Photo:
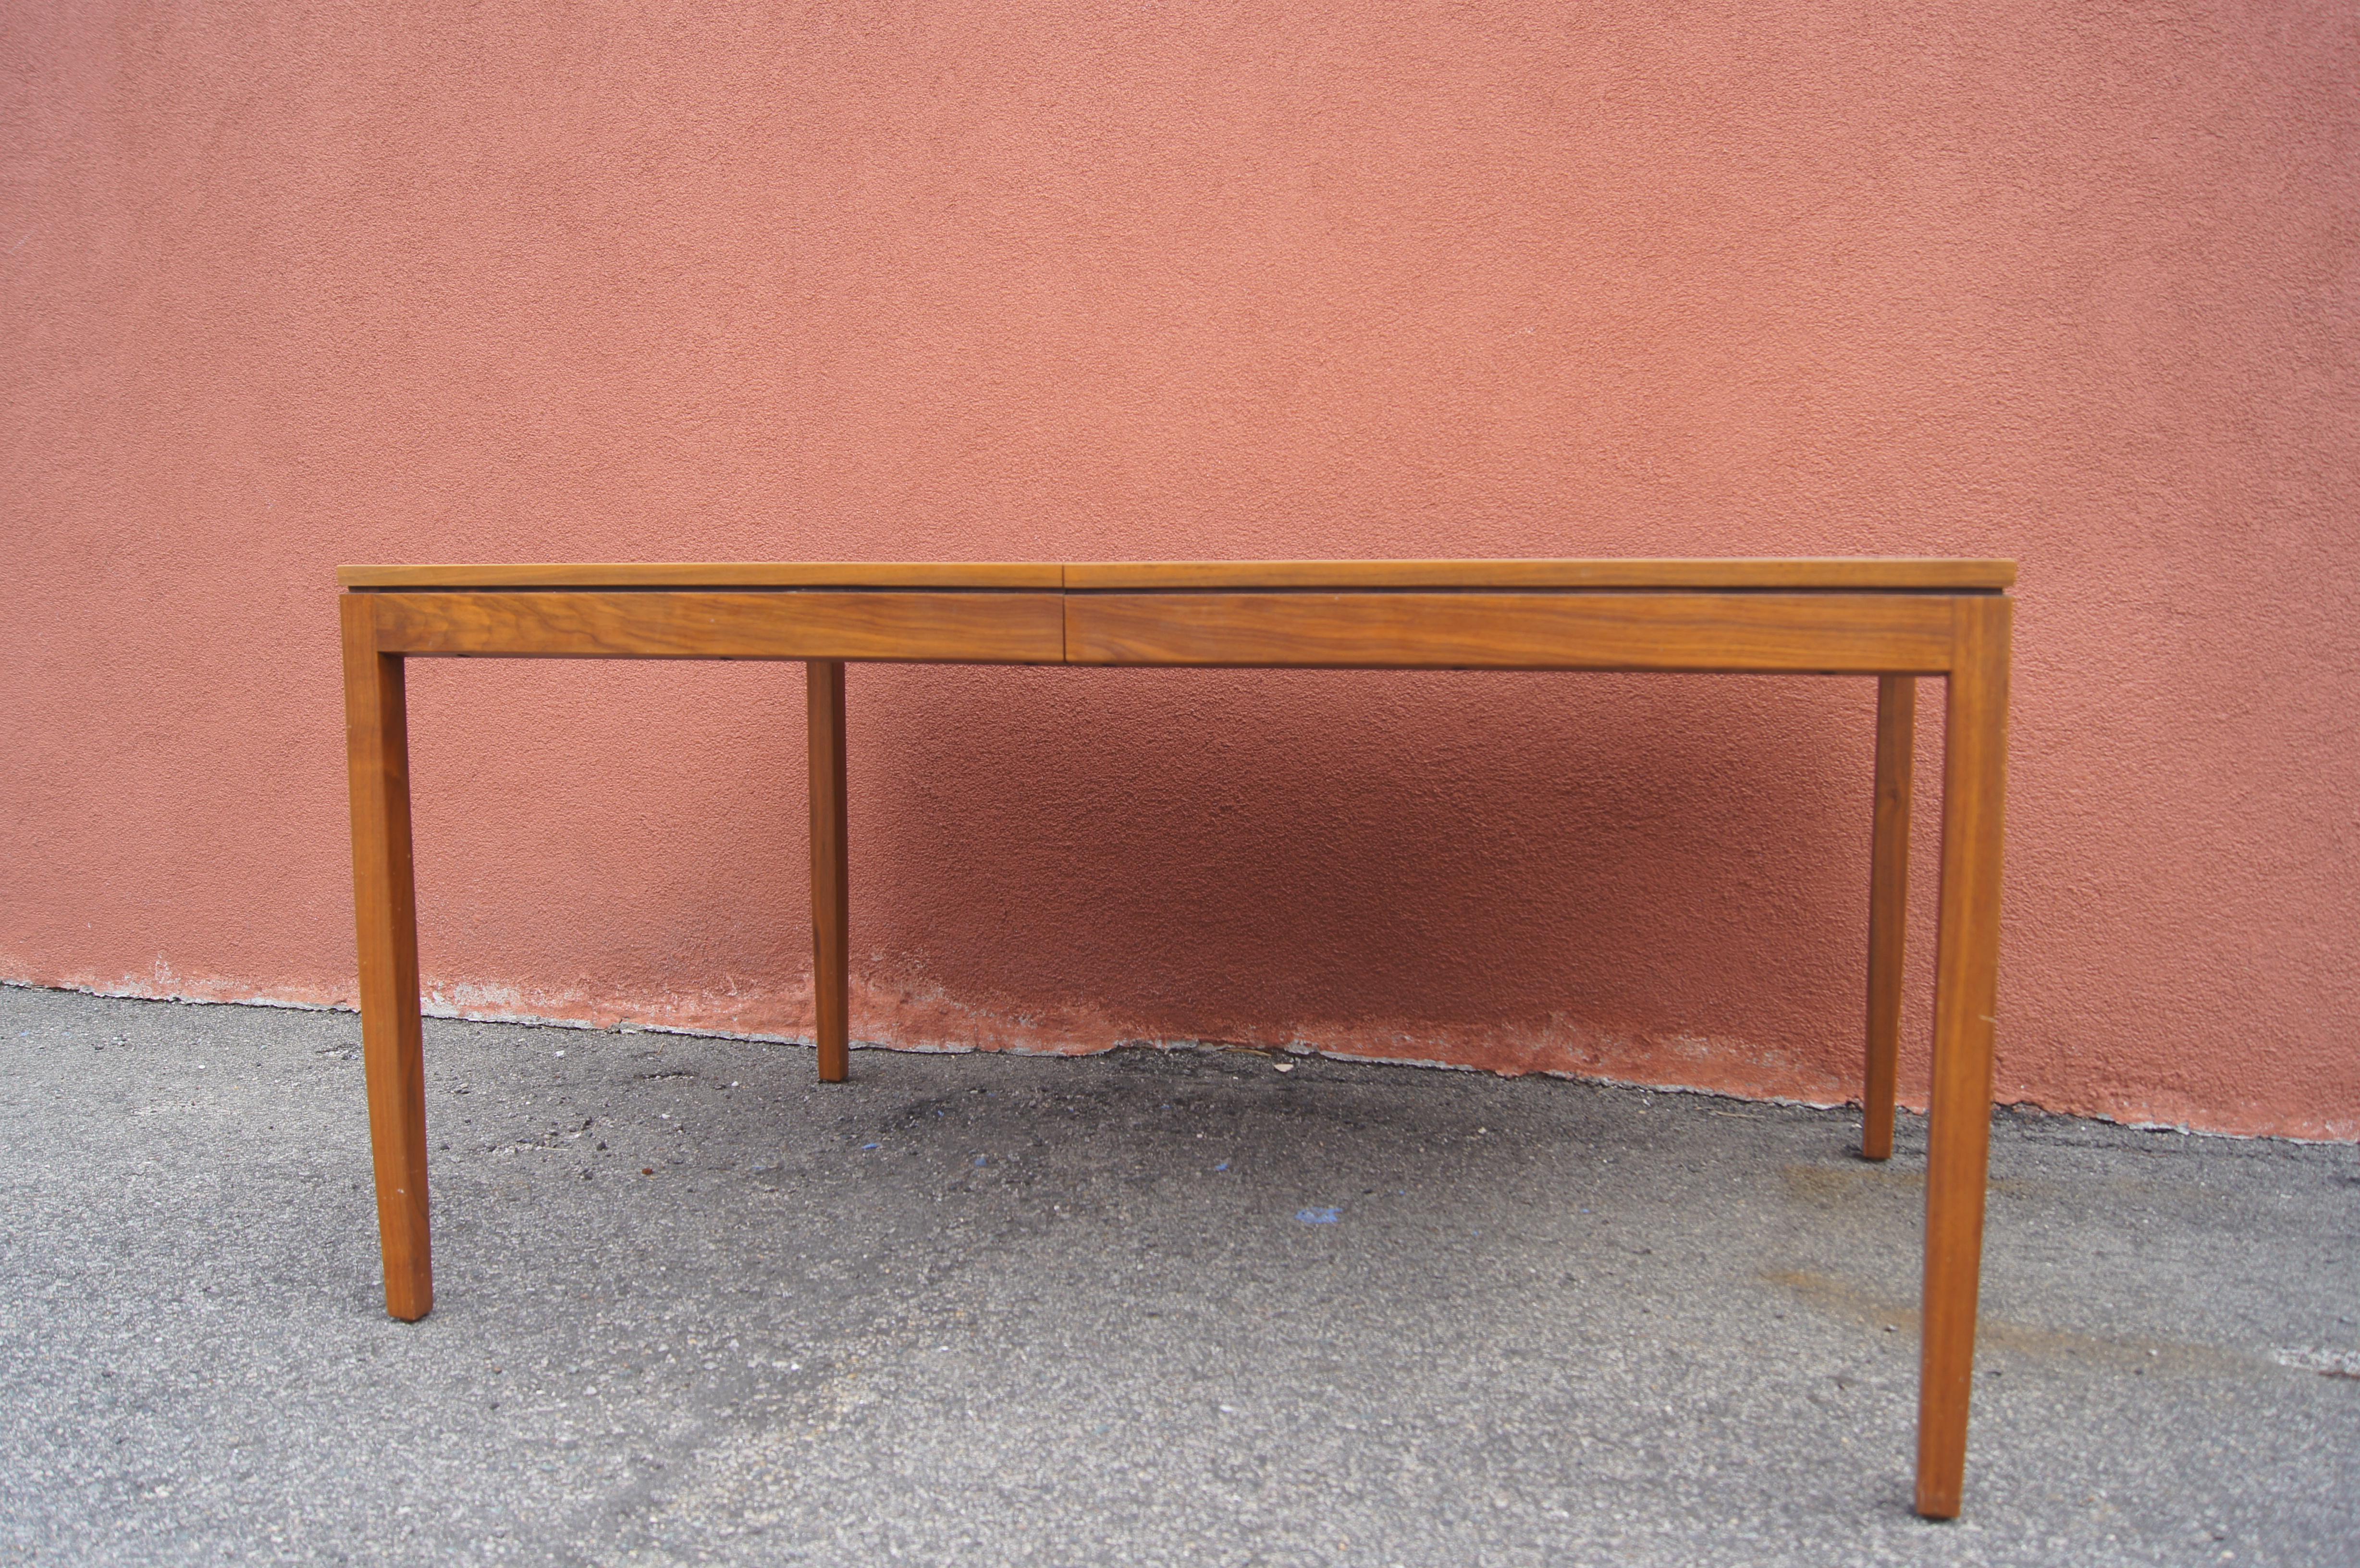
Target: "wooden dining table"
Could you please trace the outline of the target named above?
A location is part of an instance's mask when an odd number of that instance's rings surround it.
[[[1961,1502],[1977,1312],[1991,1114],[2015,563],[1993,559],[1783,558],[998,563],[733,563],[350,566],[339,570],[364,1057],[388,1311],[400,1320],[423,1318],[433,1303],[404,671],[410,658],[783,659],[806,666],[817,1074],[825,1083],[848,1076],[848,897],[844,667],[853,661],[1085,666],[1657,671],[1874,677],[1877,681],[1861,1154],[1873,1161],[1891,1157],[1900,1023],[1917,680],[1941,677],[1946,700],[1915,1505],[1923,1516],[1955,1518]]]

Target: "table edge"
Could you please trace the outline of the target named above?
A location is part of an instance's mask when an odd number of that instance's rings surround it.
[[[442,564],[353,564],[337,568],[337,583],[346,589],[428,591],[848,588],[1091,592],[1284,589],[1380,590],[1450,589],[1686,589],[1837,591],[1999,592],[2015,585],[2018,570],[2014,560],[1926,557],[1831,557],[1828,558],[1524,559],[1039,562],[731,562]]]

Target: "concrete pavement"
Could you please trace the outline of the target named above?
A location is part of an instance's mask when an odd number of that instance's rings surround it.
[[[270,1562],[1207,1563],[2360,1563],[2360,1160],[2352,1148],[2207,1138],[2014,1113],[1999,1116],[1966,1518],[1932,1526],[1908,1513],[1923,1125],[1885,1169],[1854,1159],[1855,1116],[1557,1082],[1233,1054],[1123,1051],[1085,1060],[856,1052],[852,1084],[822,1089],[808,1049],[652,1034],[429,1022],[438,1310],[415,1326],[382,1314],[354,1017],[122,1000],[0,989],[0,1563]]]

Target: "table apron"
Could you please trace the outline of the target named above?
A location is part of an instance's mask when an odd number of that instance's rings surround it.
[[[1676,671],[1942,674],[1951,667],[1958,596],[1934,593],[1595,592],[1087,593],[815,590],[560,592],[365,593],[378,652],[399,656],[781,659],[1147,666],[1672,670]]]
[[[737,592],[370,593],[378,652],[400,656],[792,659],[1052,664],[1063,662],[1062,596],[1054,593],[814,591]]]
[[[1066,594],[1065,662],[1105,665],[1508,669],[1939,674],[1951,668],[1956,596],[1921,593],[1166,593]]]

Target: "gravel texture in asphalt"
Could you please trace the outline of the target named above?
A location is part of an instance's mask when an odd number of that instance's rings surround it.
[[[2360,1563],[2360,1160],[2352,1148],[2202,1138],[2005,1112],[1995,1119],[1982,1345],[1964,1519],[1935,1526],[1909,1513],[1923,1126],[1908,1117],[1889,1167],[1856,1159],[1857,1115],[1582,1084],[1242,1053],[1126,1051],[1084,1059],[856,1052],[851,1084],[818,1086],[809,1049],[702,1038],[448,1022],[427,1025],[438,1308],[417,1325],[382,1312],[355,1018],[344,1014],[129,1001],[0,989],[0,1563],[292,1562],[1185,1563]]]

